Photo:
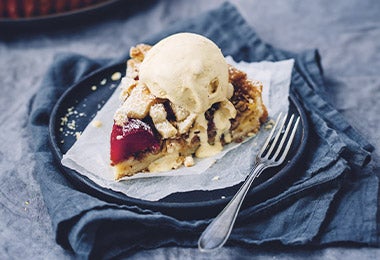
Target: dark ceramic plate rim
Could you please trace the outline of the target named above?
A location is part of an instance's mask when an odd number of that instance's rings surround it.
[[[25,24],[33,22],[40,22],[49,21],[53,19],[58,19],[86,13],[92,11],[98,10],[107,7],[120,1],[121,0],[106,0],[108,1],[98,3],[90,4],[92,5],[82,7],[72,10],[45,15],[28,17],[10,18],[0,18],[0,24]]]
[[[60,162],[63,154],[58,146],[58,141],[56,131],[59,119],[58,113],[66,98],[77,91],[80,87],[88,82],[90,83],[93,78],[98,78],[101,76],[108,75],[112,72],[121,71],[125,71],[125,63],[121,63],[101,68],[95,71],[65,91],[59,99],[54,107],[50,117],[49,128],[49,140],[53,154],[63,174],[80,190],[95,196],[106,201],[120,204],[131,205],[136,205],[146,209],[157,210],[163,212],[170,212],[174,215],[180,215],[182,210],[186,211],[208,209],[211,213],[213,208],[217,211],[221,209],[229,200],[232,196],[228,196],[224,199],[190,202],[170,202],[161,200],[157,201],[149,201],[130,197],[120,192],[115,191],[102,187],[79,173],[64,166]],[[247,198],[253,195],[263,191],[279,182],[289,175],[292,169],[301,158],[305,150],[308,136],[308,129],[307,118],[305,112],[295,96],[291,93],[289,96],[290,101],[294,106],[298,113],[301,119],[302,131],[298,148],[295,154],[292,158],[282,169],[262,183],[252,188],[248,193]],[[235,185],[237,189],[240,185]],[[177,196],[182,196],[179,192]],[[173,213],[173,208],[177,212]],[[227,189],[232,187],[228,187],[224,189]]]

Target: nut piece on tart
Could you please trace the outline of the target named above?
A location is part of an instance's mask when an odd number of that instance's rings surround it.
[[[261,97],[262,87],[261,81],[250,81],[245,73],[227,64],[219,48],[210,40],[200,35],[189,33],[179,33],[168,37],[153,46],[141,44],[131,48],[125,77],[122,81],[120,98],[123,102],[114,115],[114,124],[111,135],[111,164],[115,170],[115,179],[117,180],[125,176],[131,176],[138,172],[155,172],[172,170],[182,166],[189,167],[194,165],[193,157],[203,158],[214,155],[221,151],[224,145],[233,142],[241,142],[245,137],[255,134],[260,130],[260,125],[267,120],[267,111]]]

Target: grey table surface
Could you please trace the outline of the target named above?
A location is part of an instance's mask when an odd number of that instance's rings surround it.
[[[147,3],[142,7],[132,9],[126,3],[116,17],[108,17],[68,27],[61,26],[55,30],[23,30],[7,27],[0,29],[0,129],[0,259],[70,259],[74,256],[56,244],[50,220],[38,184],[32,174],[32,167],[35,163],[32,152],[28,145],[29,132],[25,129],[29,100],[37,90],[44,74],[53,60],[54,55],[60,52],[74,52],[94,58],[117,58],[124,54],[130,46],[159,31],[177,21],[217,7],[223,1],[211,0],[207,1],[197,0],[189,1],[179,0],[177,1],[154,1]],[[380,0],[346,0],[333,1],[327,0],[307,1],[295,0],[241,1],[231,1],[263,40],[277,47],[296,52],[318,48],[322,57],[326,86],[330,100],[355,128],[359,130],[376,148],[370,167],[378,174],[380,173],[380,135],[378,131],[380,127],[380,49]],[[245,248],[226,247],[213,254],[202,254],[195,248],[168,247],[136,252],[131,258],[168,259],[235,259],[245,258],[302,259],[306,257],[334,259],[380,259],[380,249],[342,244],[343,245],[314,249],[301,247],[297,248],[267,248],[263,247]],[[118,19],[117,23],[111,27],[107,26],[111,19]]]

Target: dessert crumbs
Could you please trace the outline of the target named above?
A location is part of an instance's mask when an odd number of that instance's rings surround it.
[[[102,121],[98,120],[94,120],[91,124],[93,127],[98,128],[102,127],[103,124]]]
[[[215,176],[211,179],[214,181],[217,181],[221,178],[219,176]]]
[[[250,132],[246,135],[249,137],[255,137],[256,135],[256,133]]]
[[[101,85],[105,85],[107,83],[107,79],[105,78],[103,79],[102,79],[100,83]]]
[[[65,116],[61,118],[61,124],[60,125],[62,126],[66,124],[68,120],[67,116]]]
[[[185,158],[183,163],[185,167],[189,167],[194,166],[195,163],[193,158],[192,156],[189,156],[185,157]]]
[[[88,116],[84,112],[80,112],[76,110],[73,106],[68,108],[67,107],[66,114],[60,118],[60,126],[59,130],[65,137],[72,136],[78,139],[81,134],[81,132],[77,130],[77,119],[81,119],[79,118]],[[60,144],[64,144],[64,140],[61,140]]]
[[[272,129],[275,123],[272,119],[270,120],[265,124],[264,129],[268,130]]]
[[[75,130],[76,128],[76,121],[75,120],[71,120],[71,121],[67,123],[67,127],[72,130]]]
[[[116,72],[111,75],[111,79],[114,81],[116,81],[120,80],[121,76],[122,76],[120,72]]]
[[[273,125],[271,124],[267,124],[263,127],[267,130],[271,130],[273,127]]]
[[[79,131],[75,132],[75,136],[77,140],[79,139],[82,133],[83,132],[77,132]]]

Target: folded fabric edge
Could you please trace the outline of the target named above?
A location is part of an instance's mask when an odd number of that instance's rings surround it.
[[[343,167],[341,172],[335,176],[327,178],[323,181],[307,186],[296,192],[288,194],[288,198],[284,199],[277,205],[271,205],[269,212],[265,212],[265,208],[255,212],[246,215],[241,223],[237,223],[237,228],[231,235],[234,244],[240,244],[242,243],[260,245],[272,242],[279,242],[283,245],[303,245],[311,242],[319,234],[322,223],[324,223],[326,216],[337,194],[342,186],[342,179],[344,179],[348,169]],[[339,163],[330,169],[332,173],[343,165]],[[299,212],[300,208],[307,209],[303,213]],[[240,239],[239,232],[245,234]],[[273,215],[272,210],[278,213]],[[278,218],[277,224],[273,223]],[[248,234],[246,230],[252,230]],[[259,231],[264,234],[262,236]]]
[[[109,203],[96,199],[96,201],[90,205],[84,208],[76,210],[78,211],[71,218],[65,217],[60,220],[56,222],[56,238],[57,242],[65,248],[70,250],[74,250],[78,245],[75,244],[79,241],[75,241],[78,237],[77,234],[73,236],[72,234],[78,231],[78,225],[88,226],[92,224],[90,223],[86,217],[94,211],[100,213],[106,210],[111,210],[123,212],[127,213],[131,215],[140,216],[157,216],[162,214],[158,212],[154,212],[148,209],[143,209],[138,207],[138,206],[120,205]],[[78,196],[86,196],[90,197],[90,195],[77,191]],[[111,214],[107,216],[102,215],[103,218],[111,220],[113,215]],[[96,217],[100,220],[100,215]]]
[[[361,244],[368,246],[379,246],[380,244],[378,232],[379,228],[376,220],[378,215],[378,209],[373,207],[369,207],[369,205],[378,205],[378,198],[370,195],[379,191],[379,180],[377,176],[372,174],[359,177],[359,179],[353,174],[348,174],[345,179],[341,190],[338,192],[337,197],[334,201],[332,206],[329,210],[327,217],[322,226],[321,231],[313,242],[312,244],[317,245],[323,244],[326,245],[334,245],[334,243],[347,242],[357,243],[361,240]],[[349,211],[353,209],[352,200],[357,201],[362,207],[358,215],[356,215]],[[359,182],[365,191],[358,200],[355,194],[358,190],[356,187]],[[333,217],[337,212],[345,212],[343,218],[337,219]],[[358,232],[352,232],[350,231],[357,226],[361,227]],[[347,217],[357,220],[353,223],[344,219]],[[344,228],[336,228],[339,226],[344,226]],[[347,203],[342,203],[343,200]]]
[[[205,220],[181,221],[157,212],[148,212],[132,211],[124,206],[113,205],[113,206],[96,207],[90,210],[84,211],[78,218],[70,220],[73,223],[68,223],[71,227],[68,234],[63,237],[76,254],[86,256],[94,255],[100,256],[94,252],[102,251],[107,248],[108,253],[115,250],[108,250],[118,248],[124,253],[138,248],[154,248],[158,246],[173,244],[184,246],[194,246],[196,239],[201,231],[200,227],[206,222]],[[188,239],[181,239],[182,243],[175,242],[175,238],[183,237],[188,235]],[[151,232],[157,232],[155,236],[151,234],[147,236]],[[102,254],[107,252],[98,252]]]
[[[315,187],[318,187],[336,180],[337,184],[342,179],[349,169],[348,165],[344,159],[341,158],[329,166],[328,168],[324,169],[324,174],[314,176],[296,185],[290,187],[282,193],[274,197],[269,199],[263,203],[261,203],[250,208],[246,209],[241,212],[241,219],[243,222],[245,218],[249,216],[249,217],[262,214],[266,212],[270,207],[275,207],[283,200],[289,201],[290,199],[298,196],[303,193],[311,190]]]
[[[87,240],[86,245],[90,244],[94,245],[93,241],[88,241],[95,239],[95,234],[91,235],[88,231],[95,232],[99,223],[107,222],[107,219],[112,219],[112,222],[124,221],[125,213],[137,222],[143,221],[145,225],[153,225],[149,220],[145,222],[144,218],[152,219],[150,220],[163,222],[159,225],[164,228],[174,228],[178,231],[173,231],[172,236],[177,237],[181,232],[189,232],[196,236],[203,230],[203,226],[210,220],[197,220],[186,222],[180,221],[171,217],[163,215],[158,212],[147,212],[152,214],[143,216],[140,211],[138,214],[125,209],[123,206],[112,205],[110,206],[94,207],[83,212],[73,219],[69,219],[65,222],[60,223],[59,230],[61,230],[58,237],[62,237],[58,241],[62,244],[69,245],[76,252],[83,253],[83,249],[87,253],[91,253],[91,248],[83,247],[84,240]],[[337,164],[330,169],[335,175],[326,174],[324,178],[314,183],[311,181],[302,184],[303,188],[295,187],[284,195],[280,195],[281,199],[277,198],[272,199],[264,208],[256,207],[256,213],[255,209],[241,212],[241,219],[245,219],[248,215],[251,220],[270,207],[274,208],[279,207],[278,203],[291,200],[293,198],[309,192],[313,189],[326,183],[330,183],[330,186],[337,186],[339,182],[332,182],[333,179],[339,179],[342,175],[345,169],[344,164]],[[131,249],[135,247],[133,241],[125,241],[125,244],[130,246],[123,249]],[[97,221],[88,221],[88,214],[92,215],[95,214]],[[194,241],[187,241],[185,245],[190,245],[195,246]],[[112,218],[107,212],[112,208]],[[167,244],[161,241],[160,245]],[[120,226],[119,228],[122,229],[127,227]],[[65,233],[68,229],[70,234]],[[107,232],[113,232],[111,229]],[[118,218],[119,214],[123,215]]]
[[[353,129],[345,120],[341,114],[337,111],[326,101],[320,96],[313,92],[313,91],[307,84],[303,82],[303,77],[294,71],[292,79],[292,89],[297,92],[299,97],[302,101],[303,104],[310,114],[310,118],[313,123],[318,134],[323,138],[325,137],[326,133],[321,132],[321,129],[318,124],[324,123],[329,129],[333,130],[337,133],[335,136],[337,141],[337,137],[343,144],[344,143],[347,149],[345,151],[342,155],[348,162],[361,167],[365,166],[370,161],[371,155],[371,151],[366,150],[358,143],[347,135],[347,129]]]
[[[322,71],[321,58],[318,51],[316,50],[314,51],[304,52],[298,55],[296,62],[297,67],[299,72],[305,79],[309,85],[320,97],[326,105],[319,108],[324,109],[322,113],[323,114],[327,113],[327,108],[334,111],[335,115],[330,118],[325,118],[330,121],[328,122],[335,123],[334,126],[338,126],[344,129],[345,134],[359,144],[365,150],[369,152],[374,152],[374,147],[363,136],[346,121],[343,117],[330,103],[326,98],[326,94],[323,90],[324,90],[324,84],[322,76]],[[319,74],[315,74],[319,71]]]

